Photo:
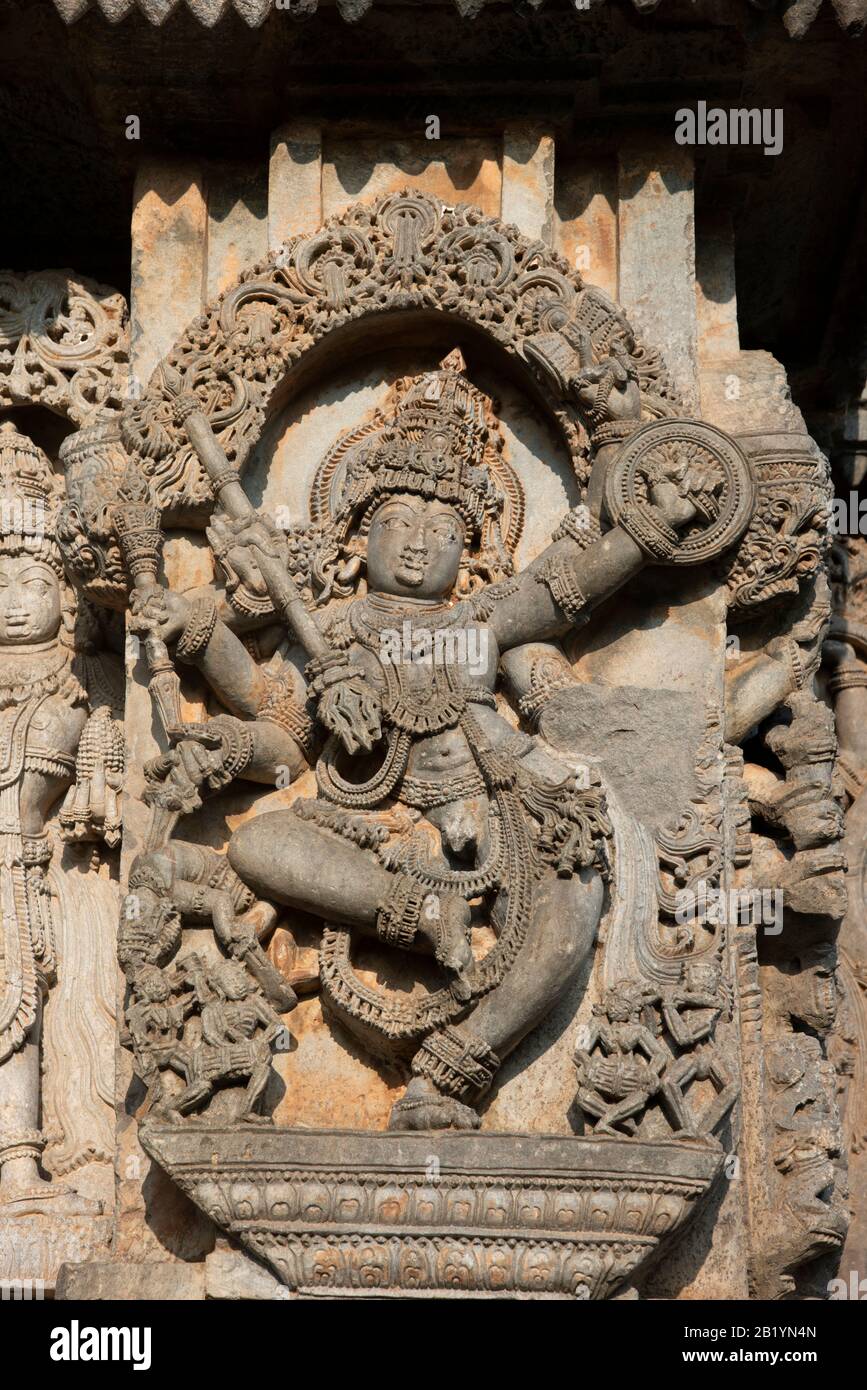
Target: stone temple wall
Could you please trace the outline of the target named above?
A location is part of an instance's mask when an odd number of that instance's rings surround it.
[[[68,271],[11,271],[0,280],[0,578],[1,796],[0,1279],[44,1281],[61,1298],[489,1297],[691,1299],[825,1297],[841,1260],[860,1267],[864,1065],[861,698],[867,649],[859,618],[860,541],[833,544],[833,474],[771,352],[741,346],[732,217],[697,217],[694,155],[657,129],[627,120],[600,146],[531,120],[441,139],[364,136],[335,121],[296,118],[231,157],[148,151],[137,163],[129,241],[131,299]]]

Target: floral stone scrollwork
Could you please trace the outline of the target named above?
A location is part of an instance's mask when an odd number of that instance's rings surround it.
[[[37,404],[65,415],[79,426],[91,423],[100,413],[118,413],[126,393],[128,353],[127,307],[121,294],[82,278],[75,278],[65,271],[43,271],[21,276],[6,272],[0,276],[0,407]]]

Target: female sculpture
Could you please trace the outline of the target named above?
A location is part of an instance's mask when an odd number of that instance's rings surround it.
[[[75,600],[66,582],[53,527],[59,488],[46,455],[7,422],[0,427],[0,946],[0,1212],[71,1214],[99,1210],[98,1203],[40,1176],[38,1164],[46,1139],[42,1126],[41,1052],[44,1000],[58,973],[66,970],[61,1011],[74,1025],[63,1036],[65,1101],[59,1129],[77,1109],[86,1135],[66,1133],[61,1168],[109,1156],[110,1131],[103,1141],[100,1105],[111,1098],[93,1080],[91,1069],[101,1029],[112,1028],[110,1005],[102,991],[107,976],[98,949],[87,959],[95,978],[79,983],[90,992],[83,1012],[65,947],[76,927],[86,933],[100,917],[100,893],[91,893],[90,924],[69,922],[69,888],[50,872],[53,848],[47,822],[64,792],[70,792],[60,816],[72,837],[94,838],[95,783],[75,786],[77,768],[99,761],[100,832],[115,840],[119,832],[116,798],[122,765],[123,744],[105,705],[95,715],[87,736],[89,699],[73,668]]]

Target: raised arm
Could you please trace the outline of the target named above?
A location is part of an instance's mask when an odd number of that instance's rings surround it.
[[[585,623],[596,606],[613,594],[650,561],[666,559],[677,543],[678,533],[699,511],[692,499],[708,490],[709,480],[695,470],[672,464],[670,470],[649,483],[650,503],[633,509],[615,526],[603,535],[597,523],[591,521],[588,508],[577,508],[564,519],[550,544],[518,579],[507,584],[490,617],[501,651],[531,641],[561,637],[572,627]]]

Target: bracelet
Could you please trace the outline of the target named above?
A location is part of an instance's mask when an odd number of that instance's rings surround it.
[[[785,646],[785,652],[795,690],[799,691],[803,689],[806,681],[806,674],[800,650],[797,643],[793,640],[789,640]]]
[[[172,412],[175,422],[179,425],[183,425],[191,414],[202,409],[202,405],[197,396],[190,392],[184,392],[172,400]]]
[[[21,864],[29,866],[45,866],[50,863],[53,852],[53,846],[50,835],[46,832],[40,835],[21,835]]]
[[[240,475],[237,469],[232,465],[227,463],[226,465],[213,473],[208,475],[211,488],[216,496],[228,485],[235,482],[240,482]]]
[[[378,911],[376,921],[376,933],[383,942],[408,950],[414,943],[417,934],[422,905],[428,895],[427,890],[407,875],[397,874],[394,879],[387,898]]]
[[[590,616],[587,610],[587,599],[579,587],[572,571],[572,564],[566,555],[552,555],[547,557],[534,572],[536,582],[545,584],[556,604],[573,625],[586,622]]]
[[[217,622],[216,604],[210,596],[205,596],[194,601],[184,629],[176,645],[176,657],[186,664],[193,664],[209,644]]]
[[[254,753],[254,740],[252,731],[247,725],[231,716],[218,716],[210,721],[210,727],[215,728],[221,736],[222,765],[208,776],[208,785],[215,791],[246,771],[253,759]]]
[[[346,654],[342,652],[328,651],[309,661],[304,671],[310,693],[315,698],[320,697],[326,690],[355,673],[355,669]]]
[[[835,694],[844,689],[862,687],[867,686],[867,670],[858,666],[841,667],[828,677],[828,688],[831,693]]]
[[[621,442],[633,434],[641,426],[641,421],[626,420],[622,421],[607,421],[600,424],[593,429],[590,435],[590,443],[594,450],[607,444]]]
[[[603,537],[600,523],[591,514],[588,507],[582,503],[567,512],[552,535],[552,541],[568,539],[585,549]]]
[[[671,560],[678,550],[678,533],[654,504],[626,503],[617,515],[617,523],[650,559],[663,561]]]
[[[208,900],[206,888],[200,886],[195,889],[186,915],[198,919],[206,919],[210,917],[211,913],[211,908]]]
[[[480,1097],[490,1087],[501,1060],[479,1035],[465,1033],[453,1026],[447,1025],[427,1036],[412,1061],[412,1075],[423,1076],[432,1081],[439,1091],[454,1097]]]
[[[538,718],[547,703],[558,691],[575,686],[578,682],[572,671],[568,670],[532,688],[529,693],[519,697],[517,701],[519,715],[532,726],[536,726]]]

